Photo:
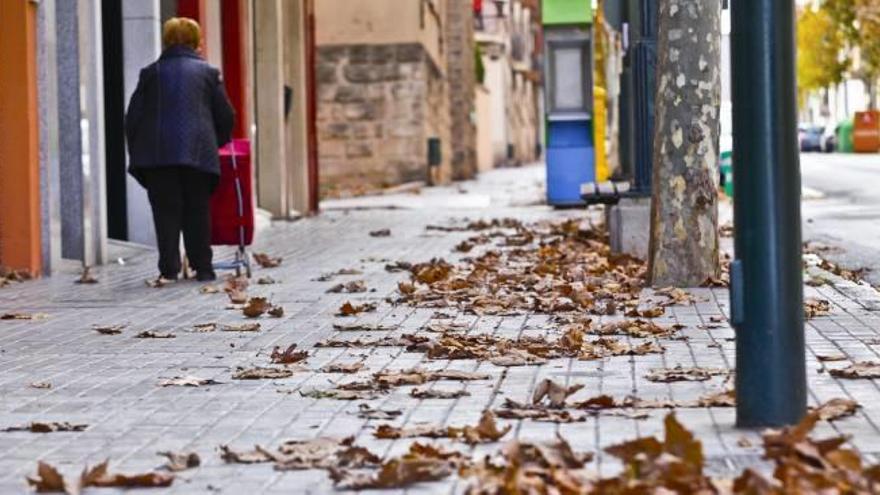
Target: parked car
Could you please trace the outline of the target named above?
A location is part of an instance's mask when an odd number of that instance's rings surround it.
[[[805,152],[820,152],[823,150],[822,143],[822,138],[824,131],[824,127],[809,125],[800,125],[798,134],[800,151]]]
[[[831,129],[830,127],[826,127],[822,135],[821,141],[822,147],[822,151],[829,153],[834,153],[837,149],[837,135],[840,127],[839,125]]]

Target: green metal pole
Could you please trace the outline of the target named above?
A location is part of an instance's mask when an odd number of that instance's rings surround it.
[[[806,412],[806,384],[800,203],[801,189],[797,135],[795,28],[795,0],[734,0],[732,4],[732,76],[735,198],[734,209],[736,258],[731,268],[731,318],[737,334],[736,365],[737,425],[741,427],[779,426],[798,422]]]

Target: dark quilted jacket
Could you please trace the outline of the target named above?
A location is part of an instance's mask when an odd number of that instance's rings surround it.
[[[167,48],[157,61],[141,71],[138,85],[130,101],[125,121],[130,159],[129,172],[143,184],[139,172],[145,169],[164,166],[188,166],[220,176],[218,149],[230,141],[234,120],[234,112],[224,90],[220,72],[205,61],[193,50],[180,45]]]

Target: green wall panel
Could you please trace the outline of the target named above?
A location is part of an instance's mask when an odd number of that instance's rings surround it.
[[[588,24],[592,23],[592,4],[591,0],[543,0],[542,5],[543,25],[559,25]]]

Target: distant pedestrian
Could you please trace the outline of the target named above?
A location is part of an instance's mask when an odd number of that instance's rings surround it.
[[[141,71],[138,85],[130,101],[125,123],[130,159],[129,171],[147,190],[152,209],[158,245],[160,277],[176,281],[181,269],[179,245],[182,230],[187,256],[200,281],[216,280],[212,264],[209,199],[219,181],[220,170],[218,149],[230,141],[234,122],[234,112],[225,91],[219,70],[208,64],[200,55],[201,29],[195,21],[185,18],[172,18],[163,25],[163,51],[158,60]]]

